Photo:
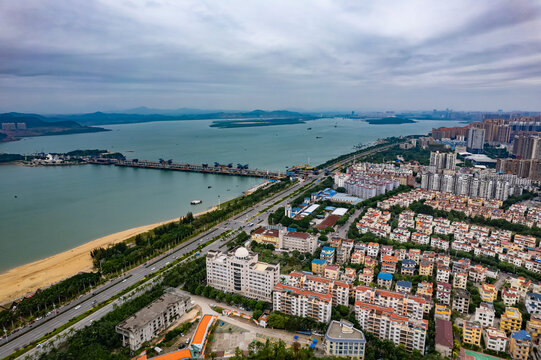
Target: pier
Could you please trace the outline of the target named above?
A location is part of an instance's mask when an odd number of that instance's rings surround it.
[[[247,165],[238,164],[236,168],[231,164],[221,164],[215,163],[214,165],[204,164],[198,164],[176,163],[170,160],[152,161],[134,159],[132,160],[122,160],[99,158],[94,158],[87,161],[88,164],[105,165],[111,165],[125,167],[178,171],[227,175],[257,177],[271,179],[280,179],[286,177],[286,173],[276,171],[257,169],[249,169]]]

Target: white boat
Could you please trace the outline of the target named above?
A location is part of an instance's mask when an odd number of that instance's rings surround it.
[[[192,200],[191,203],[191,205],[195,205],[203,203],[202,202],[202,200]]]

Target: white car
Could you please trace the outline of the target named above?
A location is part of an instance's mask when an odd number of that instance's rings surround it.
[[[153,267],[152,266],[151,271],[154,271],[155,269],[155,267]]]
[[[77,310],[81,308],[81,305],[77,305],[75,308],[75,310]]]

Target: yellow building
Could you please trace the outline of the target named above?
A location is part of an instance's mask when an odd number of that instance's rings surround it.
[[[527,323],[526,327],[526,331],[531,335],[532,339],[533,342],[537,344],[541,335],[541,319],[535,317],[533,315]]]
[[[530,350],[532,346],[532,339],[529,333],[525,330],[521,330],[514,333],[511,336],[510,346],[509,351],[511,355],[514,360],[528,360]]]
[[[487,302],[492,303],[497,299],[497,296],[498,292],[495,286],[495,285],[482,282],[481,285],[479,289],[479,293],[483,302]]]
[[[419,275],[424,276],[432,276],[433,272],[433,263],[429,262],[431,261],[425,260],[423,259],[420,264],[419,273]]]
[[[444,305],[436,304],[435,306],[435,310],[434,317],[449,321],[451,317],[451,313],[452,313],[451,309]]]
[[[519,331],[521,329],[522,321],[522,316],[520,312],[517,308],[513,307],[507,307],[505,313],[501,317],[500,326],[500,330],[504,331],[515,332]]]
[[[251,240],[259,243],[266,244],[272,244],[276,248],[281,248],[281,235],[279,230],[273,229],[259,228],[251,234]]]
[[[315,274],[324,274],[325,269],[327,261],[323,259],[314,259],[312,262],[312,272]]]
[[[482,328],[480,324],[478,323],[468,322],[464,322],[463,327],[463,342],[469,344],[480,346],[482,333]]]

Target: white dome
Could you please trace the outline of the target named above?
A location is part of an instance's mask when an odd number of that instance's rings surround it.
[[[238,258],[245,258],[249,256],[249,251],[244,247],[240,247],[236,250],[235,255]]]

